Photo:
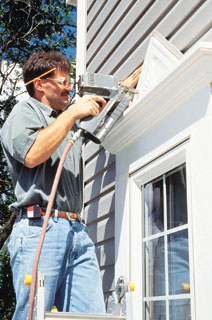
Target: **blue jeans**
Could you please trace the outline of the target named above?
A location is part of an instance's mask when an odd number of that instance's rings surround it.
[[[105,308],[102,289],[101,277],[93,243],[88,235],[87,228],[83,223],[74,220],[70,221],[60,218],[56,221],[51,216],[47,229],[39,262],[38,269],[44,274],[45,302],[45,311],[50,311],[53,305],[57,306],[58,311],[78,313],[88,313],[105,314]],[[25,275],[32,273],[34,258],[44,219],[40,218],[33,220],[22,216],[17,219],[13,228],[8,245],[10,256],[13,275],[13,280],[17,302],[13,320],[26,320],[28,309],[28,303],[30,287],[23,284]]]

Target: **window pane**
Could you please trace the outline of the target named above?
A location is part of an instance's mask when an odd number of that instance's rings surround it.
[[[145,185],[144,192],[145,212],[144,216],[145,220],[145,236],[155,234],[164,230],[164,218],[163,197],[163,182],[162,178],[159,178],[156,182],[156,180],[149,183]]]
[[[146,288],[145,296],[160,296],[165,295],[165,267],[164,244],[164,239],[165,238],[161,237],[160,238],[149,241],[145,244],[145,290]]]
[[[169,294],[182,294],[190,292],[189,277],[189,266],[188,243],[188,230],[183,230],[185,231],[178,232],[168,236],[168,255],[169,277]]]
[[[172,173],[169,173],[166,177],[167,202],[167,224],[168,229],[176,227],[187,223],[187,209],[186,186],[186,171],[185,167],[181,166],[178,170]]]
[[[183,300],[176,300],[170,301],[169,310],[170,315],[169,319],[172,320],[191,320],[190,299],[185,299]]]
[[[164,301],[155,301],[151,302],[146,302],[145,305],[145,320],[165,320],[166,318],[166,302]]]

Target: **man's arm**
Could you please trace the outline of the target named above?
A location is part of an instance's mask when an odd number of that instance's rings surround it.
[[[27,168],[33,168],[46,161],[54,152],[65,138],[70,129],[72,128],[76,120],[83,118],[89,115],[96,116],[102,109],[97,102],[101,102],[104,108],[106,101],[102,97],[90,95],[86,95],[81,98],[74,104],[72,108],[61,113],[53,123],[47,127],[42,129],[38,132],[37,136],[33,144],[27,153],[24,161]]]

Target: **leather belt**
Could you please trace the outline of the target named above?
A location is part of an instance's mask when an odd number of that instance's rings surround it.
[[[37,218],[41,216],[46,214],[46,208],[41,207],[37,205],[33,205],[35,206],[30,206],[21,209],[22,213],[23,214],[27,214],[27,217],[30,218]],[[69,220],[74,219],[72,220],[82,221],[84,224],[84,221],[80,216],[78,213],[74,213],[70,212],[60,211],[53,209],[51,212],[51,216],[56,217],[57,217]]]

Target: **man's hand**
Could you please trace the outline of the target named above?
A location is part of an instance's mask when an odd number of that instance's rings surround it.
[[[119,83],[123,86],[126,86],[130,88],[133,88],[137,85],[139,78],[142,68],[142,66],[138,68],[133,72],[133,73],[124,80]]]
[[[85,117],[90,115],[95,116],[100,112],[102,111],[106,104],[106,102],[101,96],[91,95],[84,95],[84,96],[78,99],[72,108],[71,108],[73,112],[76,119],[81,119]]]

